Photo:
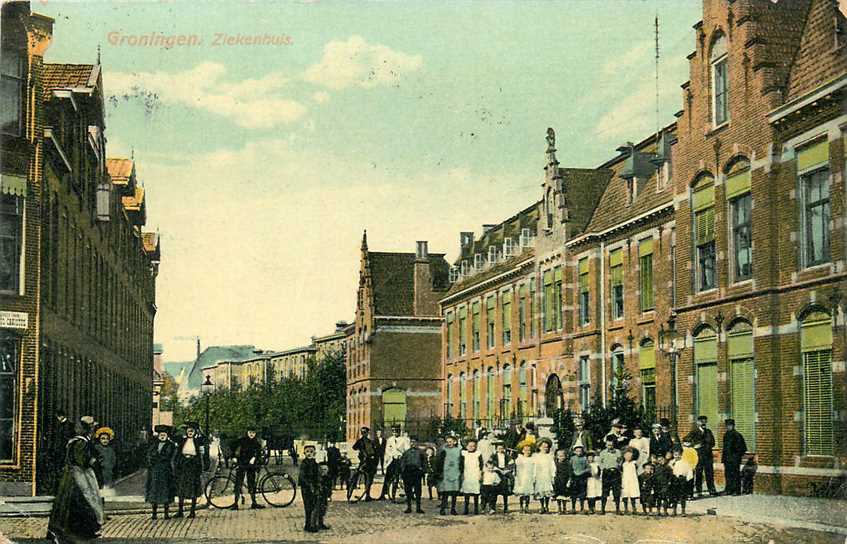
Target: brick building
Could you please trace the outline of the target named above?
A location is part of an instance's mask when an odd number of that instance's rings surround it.
[[[573,342],[563,334],[572,327],[564,300],[568,267],[564,243],[584,229],[610,176],[610,171],[560,167],[556,155],[554,131],[548,128],[547,161],[540,200],[499,224],[485,225],[481,236],[476,240],[472,232],[461,233],[460,255],[451,271],[455,282],[440,304],[444,320],[442,351],[442,413],[453,418],[486,421],[490,426],[515,417],[530,417],[551,414],[569,398],[566,391],[575,387],[573,370],[568,362],[572,359]]]
[[[0,345],[2,349],[2,442],[0,446],[0,494],[35,494],[48,481],[47,458],[55,412],[61,409],[74,418],[88,413],[116,430],[121,451],[134,448],[150,425],[153,320],[155,315],[155,281],[160,253],[157,237],[141,233],[147,217],[143,189],[136,180],[133,161],[121,160],[122,167],[130,171],[125,180],[111,178],[111,162],[106,157],[101,65],[43,63],[43,55],[51,41],[52,20],[29,12],[29,2],[4,3],[2,14],[3,117],[2,138],[2,242],[3,262],[0,292]]]
[[[348,339],[347,364],[347,439],[355,441],[360,426],[382,427],[396,423],[403,425],[412,420],[429,418],[438,414],[441,382],[440,359],[441,319],[439,315],[438,301],[449,288],[449,265],[442,254],[429,254],[427,242],[418,242],[415,253],[370,252],[365,234],[362,239],[358,292],[353,334]]]

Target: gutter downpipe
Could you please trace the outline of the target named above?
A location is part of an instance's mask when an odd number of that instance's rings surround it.
[[[606,338],[605,319],[606,321],[605,300],[605,241],[601,239],[599,260],[600,270],[600,282],[598,307],[600,311],[600,337],[601,335],[600,347],[602,399],[602,403],[605,409],[607,402],[605,352]]]

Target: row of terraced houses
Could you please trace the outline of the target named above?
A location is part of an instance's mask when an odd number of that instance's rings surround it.
[[[132,469],[132,452],[144,441],[151,424],[153,361],[153,324],[156,311],[155,286],[160,257],[159,234],[144,231],[147,210],[144,191],[132,159],[110,157],[107,151],[102,70],[99,61],[95,64],[57,64],[44,62],[44,56],[52,41],[53,19],[30,12],[30,2],[3,2],[0,59],[0,267],[0,496],[46,493],[59,470],[55,465],[56,451],[61,458],[64,444],[53,440],[59,410],[73,418],[88,414],[116,430],[121,474]]]
[[[596,168],[571,167],[571,158],[557,152],[555,131],[548,130],[542,192],[501,223],[483,226],[483,233],[461,232],[459,256],[451,266],[419,243],[417,253],[375,254],[363,243],[355,327],[348,353],[348,438],[354,438],[359,425],[388,425],[391,421],[439,415],[499,425],[515,418],[541,417],[565,407],[577,412],[608,400],[610,386],[622,366],[632,378],[630,391],[649,413],[666,415],[685,433],[698,415],[707,415],[720,442],[725,417],[734,417],[759,465],[759,489],[779,493],[809,493],[812,482],[844,477],[847,460],[847,394],[844,287],[847,276],[847,221],[844,182],[847,136],[847,26],[844,3],[831,0],[704,0],[681,102],[675,121],[634,144],[626,143]],[[428,271],[447,266],[446,278]]]

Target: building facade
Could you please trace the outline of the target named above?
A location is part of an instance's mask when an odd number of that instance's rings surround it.
[[[2,345],[4,421],[0,460],[0,494],[35,494],[47,483],[51,430],[60,409],[73,418],[88,414],[115,429],[121,454],[136,447],[149,429],[152,400],[153,346],[152,340],[155,311],[155,284],[159,259],[158,238],[145,237],[146,208],[143,190],[135,178],[133,161],[128,161],[131,172],[125,183],[113,178],[106,148],[101,69],[99,64],[45,64],[42,57],[51,39],[52,20],[31,13],[26,1],[3,5],[3,70],[15,67],[17,76],[3,72],[3,133],[2,233],[5,270],[0,295],[0,341]]]
[[[443,254],[429,254],[427,241],[417,242],[416,253],[390,253],[369,251],[366,233],[362,240],[354,333],[347,340],[347,440],[356,440],[360,426],[377,427],[405,425],[414,420],[423,420],[438,415],[441,383],[440,356],[441,319],[437,302],[449,289],[449,266]]]

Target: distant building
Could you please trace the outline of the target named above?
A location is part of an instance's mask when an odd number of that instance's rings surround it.
[[[179,385],[179,397],[181,402],[187,401],[201,392],[201,386],[207,374],[204,370],[222,361],[239,362],[254,358],[263,352],[252,345],[210,346],[201,351],[198,339],[197,346],[197,356],[184,382]]]
[[[415,253],[387,253],[369,251],[366,234],[362,238],[359,277],[354,333],[348,339],[347,368],[347,439],[354,440],[360,426],[382,427],[394,424],[406,425],[412,420],[422,420],[439,414],[441,374],[440,364],[441,328],[438,301],[449,289],[449,265],[442,254],[429,254],[427,241],[418,242]]]
[[[163,411],[161,406],[163,399],[161,394],[165,379],[166,373],[162,362],[163,348],[161,344],[154,344],[153,353],[154,357],[153,372],[152,424],[153,425],[172,425],[173,419],[173,415],[172,411]]]

